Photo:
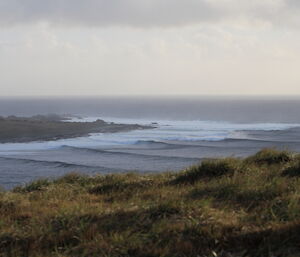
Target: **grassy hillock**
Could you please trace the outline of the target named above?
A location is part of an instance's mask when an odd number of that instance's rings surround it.
[[[90,177],[85,175],[73,174],[54,180],[43,179],[7,192],[0,193],[0,256],[53,256],[154,257],[158,256],[169,257],[231,257],[244,256],[279,257],[300,256],[300,155],[269,149],[265,149],[255,155],[243,160],[232,158],[217,160],[209,160],[178,173],[166,173],[155,175],[126,174]]]

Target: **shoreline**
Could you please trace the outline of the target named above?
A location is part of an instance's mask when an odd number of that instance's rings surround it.
[[[126,132],[134,130],[152,129],[156,126],[148,126],[136,124],[119,124],[111,122],[106,122],[99,119],[93,122],[74,122],[66,121],[62,118],[55,117],[55,119],[47,116],[39,116],[41,115],[28,118],[11,116],[6,118],[0,117],[0,144],[13,143],[26,143],[40,141],[56,141],[62,139],[67,139],[88,136],[93,133],[111,133]]]

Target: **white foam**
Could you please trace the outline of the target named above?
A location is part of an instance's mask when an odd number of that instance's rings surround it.
[[[136,119],[127,119],[104,117],[87,117],[82,119],[73,118],[72,121],[81,122],[91,122],[98,119],[102,119],[108,122],[112,122],[126,124],[140,124],[147,125],[151,124],[158,127],[157,128],[148,130],[140,130],[118,133],[107,133],[103,134],[99,133],[93,134],[88,137],[84,137],[44,142],[16,143],[0,144],[0,154],[3,155],[16,154],[16,152],[45,150],[54,149],[64,146],[83,147],[95,148],[107,146],[129,145],[134,144],[140,141],[156,141],[158,142],[171,140],[172,141],[199,141],[203,140],[208,141],[218,141],[230,138],[240,138],[245,139],[248,135],[236,131],[255,130],[263,130],[267,131],[276,130],[282,130],[300,126],[300,124],[272,123],[265,123],[247,124],[211,121],[187,121]]]

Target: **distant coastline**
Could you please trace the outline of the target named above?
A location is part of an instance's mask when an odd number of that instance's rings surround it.
[[[99,119],[93,122],[73,122],[67,121],[68,117],[56,115],[37,115],[30,117],[15,117],[17,116],[0,117],[0,143],[21,143],[37,141],[50,141],[87,136],[92,133],[114,133],[134,130],[147,129],[151,129],[155,126],[146,126],[135,124],[118,124],[104,121]]]

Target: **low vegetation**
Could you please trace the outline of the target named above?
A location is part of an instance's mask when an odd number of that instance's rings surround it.
[[[300,256],[300,157],[296,154],[266,148],[255,155],[243,160],[232,158],[217,160],[209,160],[178,173],[168,173],[147,175],[133,174],[125,174],[90,177],[78,174],[70,174],[56,180],[42,179],[9,192],[0,192],[0,256],[58,256],[138,257],[250,257],[289,257]]]

